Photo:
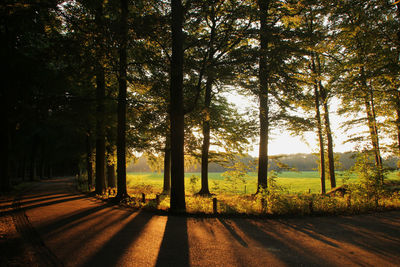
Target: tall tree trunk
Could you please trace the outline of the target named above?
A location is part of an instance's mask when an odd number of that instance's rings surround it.
[[[86,136],[86,158],[87,170],[88,188],[89,192],[93,184],[93,173],[92,154],[92,148],[90,140],[90,133],[88,132]]]
[[[269,91],[268,84],[268,68],[267,63],[268,36],[267,21],[269,2],[268,0],[258,0],[259,11],[260,29],[259,37],[260,39],[259,73],[259,109],[260,131],[259,157],[258,168],[258,180],[257,193],[268,187],[268,149],[269,127],[269,116],[268,95]]]
[[[163,193],[165,194],[169,194],[170,192],[171,186],[170,182],[171,174],[171,155],[170,140],[170,136],[169,132],[167,133],[164,151],[164,170],[163,179],[164,177],[163,184]]]
[[[320,109],[320,101],[319,86],[320,82],[316,79],[314,81],[314,99],[315,117],[317,125],[317,132],[319,141],[320,159],[320,169],[321,189],[321,193],[324,194],[326,193],[325,176],[325,157],[323,132],[322,127]],[[317,71],[315,61],[315,53],[311,52],[311,63],[312,73],[319,76],[319,73]]]
[[[202,145],[201,168],[201,188],[198,194],[201,195],[210,195],[208,180],[209,149],[210,145],[210,111],[212,96],[212,88],[214,80],[213,68],[212,67],[215,51],[214,47],[215,33],[216,24],[215,17],[215,6],[213,1],[211,4],[210,20],[211,18],[211,26],[209,46],[208,57],[208,65],[206,62],[207,78],[205,92],[202,126],[203,141]]]
[[[316,115],[315,116],[317,124],[317,131],[319,140],[320,158],[320,168],[321,188],[321,193],[324,194],[326,193],[325,178],[325,163],[324,144],[322,127],[320,110],[319,97],[318,89],[317,85],[314,85],[315,108]]]
[[[183,35],[182,31],[183,21],[183,10],[181,0],[171,0],[171,7],[172,19],[171,23],[172,39],[172,55],[170,71],[171,71],[170,86],[170,120],[171,142],[171,186],[170,209],[174,212],[186,212],[184,180],[184,120],[183,97]]]
[[[382,160],[380,152],[379,141],[378,131],[376,121],[375,109],[373,91],[371,87],[367,85],[365,78],[364,70],[365,69],[361,68],[361,74],[364,90],[365,90],[364,101],[366,112],[369,131],[375,159],[375,163],[378,171],[379,178],[383,183],[383,172],[382,174],[383,169]]]
[[[209,158],[210,136],[210,107],[211,103],[212,83],[213,83],[212,78],[212,74],[209,72],[206,85],[205,98],[205,104],[203,112],[203,123],[202,127],[203,139],[202,149],[201,162],[201,189],[198,194],[201,195],[210,195],[209,187],[208,182],[208,168]]]
[[[119,55],[120,59],[119,66],[119,83],[118,106],[118,117],[117,150],[117,199],[122,199],[128,197],[126,182],[126,118],[127,84],[127,49],[128,27],[128,0],[121,0],[120,2],[121,8],[120,37],[120,42]]]
[[[328,160],[329,175],[330,179],[331,189],[335,188],[336,186],[335,168],[333,148],[333,141],[331,128],[330,124],[329,109],[328,104],[327,93],[325,89],[322,84],[321,80],[319,80],[318,84],[321,100],[323,106],[324,112],[324,122],[327,140]],[[321,64],[320,59],[318,54],[316,54],[316,56],[318,67],[318,75],[321,75]]]
[[[399,157],[400,155],[400,91],[398,91],[396,95],[396,121],[397,139],[397,146]]]
[[[397,90],[396,99],[396,111],[397,119],[396,117],[397,131],[398,152],[400,157],[400,93],[399,88],[394,88]],[[398,53],[397,58],[399,58],[400,60],[400,27],[398,28],[397,37],[397,49]],[[398,23],[400,23],[400,2],[397,2],[396,7],[397,11],[397,15]],[[400,62],[397,63],[400,65]]]
[[[102,2],[101,0],[99,6],[96,10],[95,19],[98,32],[99,35],[98,40],[97,52],[96,73],[96,140],[96,179],[95,192],[98,194],[102,194],[105,189],[105,122],[104,118],[105,114],[105,76],[103,64],[104,57],[103,53],[104,53],[102,45],[104,41],[101,36],[102,35],[103,21],[103,13]]]

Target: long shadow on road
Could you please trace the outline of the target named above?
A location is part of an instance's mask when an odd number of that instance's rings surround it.
[[[187,228],[187,218],[183,216],[169,216],[166,224],[163,238],[157,259],[156,265],[157,267],[170,266],[190,266],[189,261],[189,248]]]
[[[151,213],[143,212],[139,212],[136,216],[131,219],[125,226],[114,235],[93,255],[81,266],[117,266],[118,262],[123,255],[130,246],[140,236],[142,231],[147,224],[153,216]]]

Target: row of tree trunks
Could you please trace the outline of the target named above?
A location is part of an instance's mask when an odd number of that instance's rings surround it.
[[[268,187],[268,148],[269,126],[269,114],[268,97],[269,91],[267,74],[268,76],[268,71],[267,52],[269,40],[268,39],[268,28],[267,21],[269,5],[269,0],[258,0],[260,27],[259,39],[260,37],[259,75],[259,110],[260,132],[259,157],[258,168],[258,182],[257,193]]]

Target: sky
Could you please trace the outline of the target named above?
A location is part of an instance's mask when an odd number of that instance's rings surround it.
[[[305,137],[291,135],[290,132],[284,129],[273,129],[269,141],[269,155],[271,155],[305,153],[318,153],[318,141],[316,132],[308,132],[302,135]],[[347,152],[355,149],[355,144],[349,143],[344,143],[350,133],[343,133],[343,129],[340,129],[340,125],[344,118],[337,115],[337,108],[339,101],[333,99],[330,103],[330,117],[331,127],[333,134],[334,152]],[[241,113],[248,107],[258,108],[258,104],[256,100],[231,93],[227,95],[228,101],[236,105]],[[256,157],[258,156],[258,144],[254,143],[249,154]]]

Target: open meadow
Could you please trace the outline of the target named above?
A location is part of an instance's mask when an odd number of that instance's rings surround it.
[[[209,173],[209,185],[211,193],[218,199],[218,211],[225,213],[234,213],[257,214],[263,209],[261,203],[261,198],[265,198],[269,204],[267,212],[273,214],[288,214],[292,213],[301,214],[319,211],[326,213],[346,212],[350,209],[350,213],[355,213],[370,210],[372,205],[370,201],[358,203],[359,202],[356,198],[350,199],[341,197],[329,198],[320,195],[321,189],[319,175],[317,171],[305,171],[301,172],[285,172],[273,173],[276,182],[275,191],[263,196],[255,196],[257,181],[257,173],[248,173],[243,177],[235,178],[224,175],[224,173]],[[139,199],[144,193],[147,199],[155,199],[157,195],[161,193],[163,188],[163,173],[137,172],[128,173],[127,180],[128,189],[130,195]],[[187,212],[196,212],[213,213],[212,199],[194,195],[200,190],[200,173],[185,173],[185,185]],[[347,172],[336,172],[337,187],[346,184],[355,184],[359,182],[357,175]],[[396,181],[396,185],[400,183],[400,177],[399,172],[391,172],[386,175],[386,181]],[[158,208],[163,209],[169,209],[169,196],[163,194]],[[384,206],[397,207],[399,200],[397,195],[385,202]],[[330,184],[328,179],[326,182],[326,190],[330,191]],[[313,204],[312,211],[310,211],[310,200]],[[357,202],[356,206],[351,206],[356,203]]]
[[[281,186],[283,190],[290,194],[303,193],[321,193],[321,188],[319,174],[317,171],[305,171],[299,172],[288,171],[277,173],[277,184]],[[253,194],[256,192],[257,180],[257,174],[253,172],[246,175],[243,180],[227,180],[221,172],[213,172],[209,174],[209,183],[210,191],[215,194]],[[130,172],[127,176],[127,183],[130,191],[135,192],[139,189],[147,193],[161,193],[163,184],[163,173],[151,172]],[[200,173],[185,173],[185,186],[187,194],[195,193],[200,190]],[[336,172],[337,187],[345,183],[353,183],[358,181],[357,175],[344,172]],[[387,175],[387,180],[400,180],[400,172],[392,172]],[[327,180],[326,186],[328,192],[330,188],[329,180]]]

